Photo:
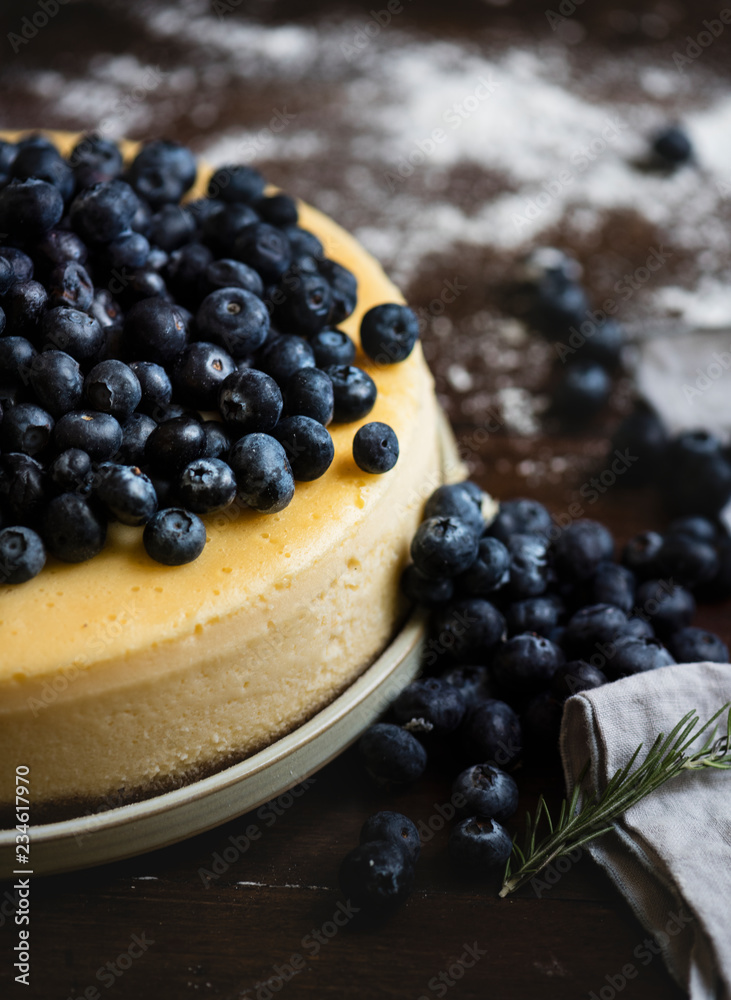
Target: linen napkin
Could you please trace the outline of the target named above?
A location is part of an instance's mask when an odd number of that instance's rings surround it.
[[[670,971],[693,1000],[731,1000],[731,771],[708,770],[678,775],[625,813],[612,831],[587,845],[588,852],[607,872],[649,933],[633,952],[634,976],[618,970],[596,986],[598,996],[609,996],[622,981],[639,976],[650,955],[661,953]],[[566,702],[561,733],[561,754],[569,794],[587,760],[591,760],[586,787],[602,788],[615,771],[626,764],[640,742],[648,751],[659,733],[668,734],[687,712],[696,708],[702,724],[731,699],[731,664],[700,663],[669,666],[637,675],[574,696]],[[719,720],[718,736],[725,733],[726,713]]]

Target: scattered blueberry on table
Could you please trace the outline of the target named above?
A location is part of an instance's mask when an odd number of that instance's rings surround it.
[[[296,482],[320,478],[333,462],[334,448],[328,425],[363,420],[377,403],[377,382],[357,363],[356,343],[337,326],[355,311],[358,284],[352,272],[326,257],[320,240],[300,226],[297,202],[286,193],[266,194],[264,177],[250,165],[223,165],[211,174],[206,197],[184,202],[198,175],[194,157],[186,147],[163,139],[145,144],[127,165],[115,143],[95,135],[83,136],[66,159],[49,139],[39,135],[0,144],[0,541],[0,583],[19,584],[39,574],[49,556],[71,563],[91,558],[104,548],[109,521],[143,528],[143,544],[150,557],[171,566],[195,560],[205,546],[205,518],[237,501],[260,512],[279,512],[293,499]],[[364,352],[379,364],[396,364],[410,356],[419,334],[417,317],[406,305],[381,304],[367,312],[360,331]],[[360,429],[353,443],[353,467],[377,476],[388,472],[398,460],[398,441],[391,426],[375,421]]]

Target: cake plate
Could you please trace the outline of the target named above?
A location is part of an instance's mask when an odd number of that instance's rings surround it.
[[[425,629],[424,614],[415,610],[389,646],[367,670],[336,699],[297,729],[241,762],[181,788],[147,799],[91,815],[30,827],[30,854],[33,875],[62,873],[132,857],[194,836],[259,807],[296,785],[331,761],[362,734],[385,710],[398,693],[418,674]],[[465,472],[449,422],[440,410],[439,438],[443,481],[454,481],[464,477]],[[0,877],[5,877],[15,870],[15,829],[0,831]]]

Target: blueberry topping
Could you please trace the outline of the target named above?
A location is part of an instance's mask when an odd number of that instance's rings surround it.
[[[314,353],[315,361],[318,368],[326,369],[332,366],[350,366],[355,358],[356,354],[356,348],[352,339],[342,331],[334,329],[324,329],[311,338],[310,345]]]
[[[370,413],[375,404],[377,393],[376,385],[372,378],[363,370],[355,366],[328,366],[325,370],[333,384],[334,398],[334,422],[352,422],[362,419]]]
[[[389,425],[379,422],[372,422],[362,426],[356,433],[353,443],[353,458],[360,469],[371,474],[382,474],[391,470],[398,460],[399,452],[399,444],[396,434]]]
[[[177,489],[180,500],[186,509],[198,514],[212,513],[228,507],[234,500],[237,490],[236,480],[231,468],[221,459],[213,457],[198,458],[186,466],[180,475]]]
[[[126,420],[137,407],[141,399],[141,388],[137,377],[130,367],[121,361],[111,359],[101,362],[91,369],[84,382],[84,392],[90,407],[98,411],[111,414],[121,421]]]
[[[72,493],[64,493],[52,499],[47,506],[42,523],[42,536],[49,552],[60,560],[71,563],[83,562],[97,555],[104,546],[106,535],[106,524],[104,519],[90,503],[82,497]]]
[[[35,531],[23,526],[13,526],[0,530],[0,584],[20,584],[32,579],[43,569],[46,559],[46,552],[41,538]]]
[[[156,492],[150,479],[136,466],[117,465],[110,463],[101,467],[96,488],[96,496],[104,504],[109,516],[127,525],[140,526],[147,523],[157,509],[158,504]]]
[[[220,389],[218,402],[221,415],[226,424],[239,435],[260,431],[271,431],[279,420],[282,412],[283,404],[282,394],[276,382],[269,375],[254,369],[240,369],[227,376]]]
[[[360,328],[361,344],[365,353],[378,364],[386,365],[404,361],[412,352],[419,335],[419,321],[415,313],[406,306],[395,304],[386,304],[373,307],[363,317]]]
[[[229,287],[219,289],[207,295],[201,304],[196,315],[196,323],[201,337],[224,348],[235,358],[246,357],[263,344],[269,331],[269,315],[263,302],[256,295],[242,288]]]
[[[276,439],[265,433],[253,433],[240,438],[230,449],[229,462],[237,481],[241,498],[254,509],[263,513],[273,513],[283,510],[293,499],[295,488],[294,479],[285,449]]]
[[[206,541],[206,533],[204,524],[197,515],[181,508],[170,507],[156,512],[146,524],[143,534],[143,544],[149,556],[154,560],[168,566],[178,566],[194,561],[203,551]]]
[[[332,439],[326,428],[319,422],[307,416],[290,416],[280,421],[271,433],[284,448],[295,480],[302,481],[311,481],[323,475],[331,465],[334,458],[334,447]]]

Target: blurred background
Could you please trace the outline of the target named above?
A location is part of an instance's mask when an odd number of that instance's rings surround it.
[[[112,138],[167,136],[187,143],[208,162],[254,162],[271,181],[331,214],[379,258],[423,320],[424,342],[442,400],[456,426],[474,471],[497,495],[532,493],[563,506],[603,459],[612,430],[633,405],[638,379],[668,421],[713,426],[724,425],[723,379],[689,407],[685,385],[706,352],[728,343],[731,188],[731,99],[728,88],[730,27],[717,3],[490,0],[334,2],[202,0],[132,2],[8,0],[2,5],[1,125],[93,130]],[[555,385],[565,375],[567,356],[516,318],[509,293],[517,262],[533,248],[555,245],[577,258],[593,309],[609,301],[631,344],[612,380],[610,400],[597,414],[556,423],[549,408]],[[648,170],[647,154],[653,134],[679,122],[693,143],[696,161],[677,170]],[[639,527],[647,527],[654,499],[638,513]],[[489,430],[475,443],[475,426]]]

